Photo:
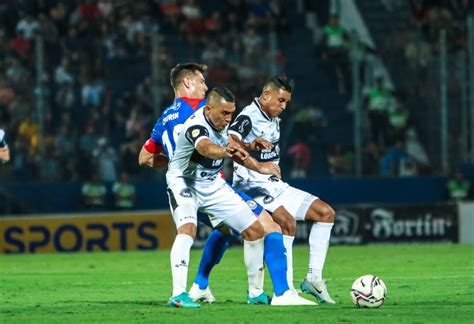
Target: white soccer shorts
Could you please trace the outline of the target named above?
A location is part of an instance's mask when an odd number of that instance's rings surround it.
[[[255,197],[251,197],[258,203],[263,206],[263,208],[271,212],[273,212],[278,208],[282,206],[297,220],[304,220],[308,210],[313,202],[319,198],[311,194],[291,186],[287,186],[280,194],[275,197],[270,195],[266,195]]]
[[[222,222],[241,233],[254,223],[257,219],[248,205],[224,180],[218,179],[212,184],[208,186],[198,185],[188,186],[183,178],[177,178],[170,183],[167,190],[169,198],[170,208],[177,228],[187,223],[193,223],[197,225],[197,210],[198,211],[214,216],[210,216],[211,223],[216,226]]]

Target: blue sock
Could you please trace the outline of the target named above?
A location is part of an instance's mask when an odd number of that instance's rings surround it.
[[[209,277],[210,273],[214,266],[218,264],[229,245],[229,241],[232,237],[232,235],[223,235],[219,230],[214,230],[210,235],[206,241],[200,263],[198,271],[194,282],[199,285],[199,289],[205,289],[208,287]]]
[[[274,289],[275,296],[281,296],[285,291],[289,290],[287,279],[287,259],[285,254],[286,250],[283,243],[283,235],[277,232],[273,232],[266,235],[264,239],[264,258],[271,276]]]

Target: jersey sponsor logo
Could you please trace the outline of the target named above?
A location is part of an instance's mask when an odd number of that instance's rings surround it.
[[[251,210],[255,210],[257,207],[257,205],[255,201],[251,200],[249,200],[248,202],[247,200],[247,205],[249,206]]]
[[[274,201],[274,197],[270,196],[271,195],[266,195],[264,199],[263,198],[263,202],[266,204],[269,204]]]
[[[216,170],[220,169],[223,165],[224,161],[224,159],[215,160],[213,159],[208,158],[202,155],[196,150],[195,149],[193,153],[191,156],[190,161],[199,164],[205,168],[208,169]],[[214,172],[211,174],[215,174]]]
[[[179,112],[175,112],[175,113],[170,114],[164,118],[163,119],[162,121],[163,125],[167,123],[168,121],[175,120],[179,118]]]
[[[280,149],[278,143],[274,143],[273,145],[275,145],[270,149],[265,149],[259,152],[252,151],[251,154],[257,161],[262,162],[269,161],[273,161],[279,159],[280,155],[279,157]]]
[[[181,189],[180,196],[181,196],[185,198],[192,198],[192,194],[190,190],[191,189],[186,188],[182,190]]]

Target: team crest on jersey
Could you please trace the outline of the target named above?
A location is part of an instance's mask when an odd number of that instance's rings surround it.
[[[185,198],[191,198],[192,196],[192,195],[189,189],[188,188],[184,188],[186,189],[181,190],[180,195],[181,196]]]
[[[193,130],[191,134],[193,136],[191,137],[196,137],[200,134],[200,130],[198,129],[194,129],[196,130]]]
[[[271,176],[267,179],[272,182],[278,182],[279,180],[279,178],[274,175]]]
[[[273,197],[269,195],[265,196],[265,197],[263,201],[265,204],[269,204],[274,201],[274,197]]]
[[[255,201],[251,200],[250,200],[248,201],[247,202],[247,203],[251,210],[255,210],[257,207],[257,205]]]

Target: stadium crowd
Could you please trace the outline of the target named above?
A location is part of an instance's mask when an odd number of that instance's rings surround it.
[[[140,168],[137,163],[137,154],[161,111],[154,109],[153,93],[155,84],[161,95],[161,109],[173,101],[173,93],[168,81],[168,69],[184,57],[209,65],[207,79],[210,86],[219,84],[229,87],[236,95],[238,108],[258,95],[264,79],[274,71],[284,71],[287,58],[280,49],[270,50],[268,32],[274,30],[279,36],[291,33],[291,26],[284,1],[236,0],[211,1],[177,0],[157,1],[99,0],[7,0],[0,3],[0,127],[6,130],[12,157],[11,163],[1,171],[3,180],[86,181],[97,175],[101,181],[114,182],[122,172],[135,179],[163,178],[163,174]],[[413,102],[407,99],[418,93],[435,93],[423,87],[423,72],[427,58],[437,53],[437,36],[441,28],[447,28],[453,52],[466,47],[465,21],[472,3],[464,0],[440,1],[412,0],[412,31],[389,36],[379,53],[389,65],[391,56],[402,57],[411,71],[406,79],[419,80],[406,89],[397,85],[397,92],[385,89],[384,79],[365,91],[364,107],[370,124],[363,153],[363,174],[393,176],[431,173],[430,164],[417,139],[414,123]],[[285,113],[284,118],[290,122],[296,141],[284,148],[283,171],[292,178],[306,178],[311,172],[311,157],[315,155],[309,130],[316,136],[318,127],[332,127],[324,113],[324,107],[317,107],[313,103]],[[330,16],[329,1],[303,1],[306,10],[316,10],[321,28],[326,34],[322,41],[334,42],[338,35],[346,40],[345,31],[338,28],[334,16]],[[352,148],[335,145],[327,156],[328,173],[332,175],[354,175],[354,156]],[[44,40],[44,73],[38,77],[35,35],[41,34]],[[350,93],[350,76],[343,65],[342,92]],[[39,117],[36,101],[39,95],[44,99],[44,113]],[[152,80],[152,63],[158,67],[157,85]],[[397,7],[398,1],[383,1],[391,11]],[[327,47],[319,53],[324,59],[332,56]],[[157,35],[157,48],[152,50],[153,35]],[[328,63],[329,68],[337,68],[337,64]],[[409,41],[403,42],[405,34]]]
[[[283,67],[286,59],[279,53],[269,53],[266,36],[270,29],[283,34],[289,27],[279,0],[265,1],[241,1],[237,0],[217,1],[134,1],[126,0],[26,1],[2,1],[0,8],[0,124],[7,132],[13,159],[4,178],[20,180],[69,181],[91,179],[96,172],[102,181],[115,181],[122,170],[134,179],[160,176],[138,167],[137,156],[160,111],[153,111],[151,60],[158,65],[162,109],[173,101],[173,93],[168,81],[169,67],[175,64],[178,56],[193,57],[208,65],[208,83],[230,86],[243,103],[256,95],[270,68],[269,63],[275,60]],[[44,73],[40,76],[41,92],[37,81],[35,35],[42,35],[44,42]],[[43,125],[42,130],[35,99],[42,94],[44,100]],[[152,34],[158,32],[158,49],[152,53]],[[172,46],[177,41],[181,46]]]

